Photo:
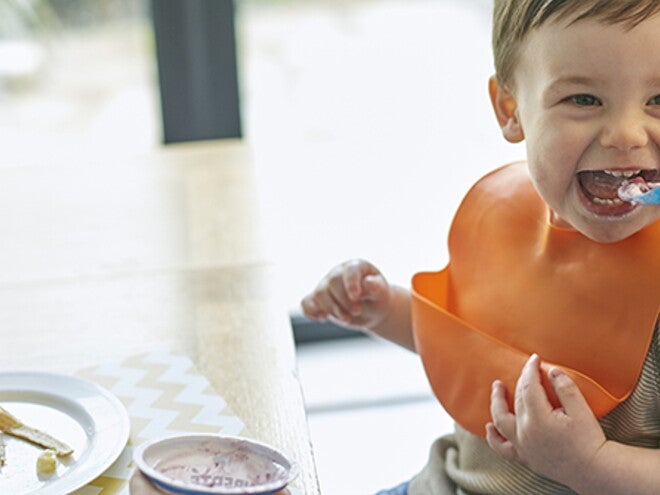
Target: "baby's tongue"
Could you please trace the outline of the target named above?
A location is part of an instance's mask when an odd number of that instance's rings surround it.
[[[616,177],[607,173],[598,171],[585,171],[578,174],[579,181],[583,189],[587,194],[588,196],[601,198],[604,199],[613,199],[618,198],[617,191],[621,184],[622,178]]]

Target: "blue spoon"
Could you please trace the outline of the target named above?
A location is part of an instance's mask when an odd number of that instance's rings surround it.
[[[652,187],[651,190],[641,194],[632,194],[628,191],[620,189],[619,192],[619,197],[626,201],[637,203],[643,205],[660,205],[660,183],[647,183],[648,186]]]

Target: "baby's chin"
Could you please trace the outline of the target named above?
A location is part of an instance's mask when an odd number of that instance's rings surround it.
[[[613,219],[597,222],[587,222],[585,223],[579,222],[576,229],[587,237],[597,242],[604,243],[613,243],[622,241],[636,234],[658,220],[658,218],[645,220],[641,215],[636,218],[632,218],[627,221]]]

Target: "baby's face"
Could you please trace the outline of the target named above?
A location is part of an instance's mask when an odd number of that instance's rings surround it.
[[[660,218],[660,207],[636,206],[617,199],[616,190],[625,177],[641,174],[648,180],[660,180],[660,41],[660,16],[656,16],[631,29],[623,24],[607,25],[594,20],[581,21],[569,26],[563,22],[550,22],[531,32],[525,40],[513,82],[519,120],[526,140],[530,172],[537,189],[552,210],[557,224],[576,229],[598,242],[612,242],[625,238]]]

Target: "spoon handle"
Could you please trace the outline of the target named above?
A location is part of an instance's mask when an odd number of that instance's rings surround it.
[[[639,204],[646,205],[660,205],[660,187],[657,187],[647,192],[635,197],[633,201]]]
[[[643,184],[643,189],[641,187],[638,183],[627,183],[625,180],[623,184],[618,190],[618,194],[621,199],[631,202],[644,205],[656,205],[660,204],[660,182],[648,182]],[[642,189],[647,191],[645,192],[641,192]]]

